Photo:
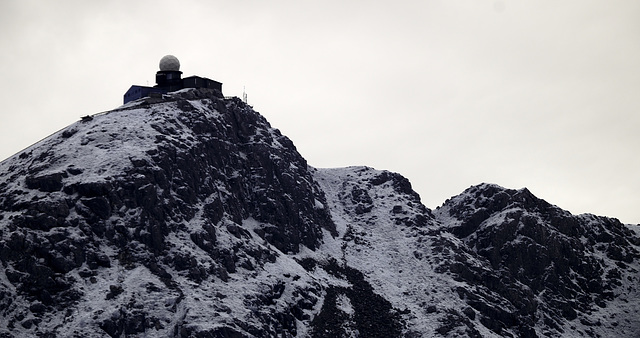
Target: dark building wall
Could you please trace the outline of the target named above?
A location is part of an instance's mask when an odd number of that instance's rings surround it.
[[[157,85],[153,87],[141,86],[133,85],[124,95],[124,103],[125,103],[149,96],[150,93],[165,93],[179,90],[185,88],[205,88],[217,90],[222,94],[222,83],[207,78],[196,76],[192,76],[182,79],[181,76],[182,72],[178,71],[158,71],[156,74],[156,81]]]
[[[222,93],[222,83],[206,78],[201,77],[197,76],[191,76],[183,79],[183,88],[203,88],[214,89],[218,90]]]
[[[182,72],[178,71],[158,71],[156,74],[156,87],[165,89],[167,91],[172,91],[179,90],[183,88],[181,76]]]
[[[133,85],[124,95],[124,100],[123,100],[125,104],[132,101],[145,97],[149,96],[150,93],[163,93],[167,92],[161,89],[161,88],[141,86]]]

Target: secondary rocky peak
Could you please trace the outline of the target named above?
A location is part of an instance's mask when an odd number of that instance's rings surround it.
[[[487,270],[474,268],[470,265],[452,264],[448,268],[466,281],[478,280],[487,288],[487,292],[498,294],[516,306],[521,318],[533,318],[533,308],[545,314],[544,324],[561,332],[562,322],[580,317],[579,321],[588,326],[598,321],[589,316],[607,307],[607,302],[614,300],[616,293],[621,292],[626,281],[637,280],[639,251],[637,244],[639,239],[635,233],[617,220],[593,215],[574,215],[536,197],[526,189],[514,190],[488,184],[483,184],[469,188],[446,202],[433,213],[446,224],[446,228],[464,242],[465,246],[477,254],[478,264]],[[519,333],[524,334],[531,331],[526,327],[534,325],[519,323]],[[506,327],[508,320],[506,316],[499,326]],[[500,283],[495,283],[494,276],[500,276]],[[492,276],[487,275],[485,271],[492,271]],[[474,301],[469,304],[475,307]]]

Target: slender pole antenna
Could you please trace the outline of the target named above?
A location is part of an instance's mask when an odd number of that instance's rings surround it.
[[[242,99],[244,103],[247,103],[247,96],[245,88],[245,86],[243,86],[243,94]]]

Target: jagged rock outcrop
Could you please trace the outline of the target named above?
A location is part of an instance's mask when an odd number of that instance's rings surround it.
[[[586,215],[575,216],[539,199],[526,190],[512,190],[485,184],[470,188],[433,212],[425,207],[407,179],[398,174],[365,167],[318,169],[309,167],[292,142],[238,98],[223,98],[218,91],[185,90],[154,98],[139,99],[110,112],[86,118],[0,163],[0,337],[26,336],[65,337],[354,337],[501,336],[634,335],[640,330],[637,286],[640,239],[631,227],[612,219]]]
[[[603,335],[610,330],[626,330],[626,334],[634,335],[640,333],[637,320],[625,310],[618,309],[620,295],[624,302],[638,297],[637,285],[640,277],[638,264],[640,237],[626,226],[614,219],[586,214],[575,216],[536,197],[528,189],[512,190],[489,184],[483,184],[468,189],[460,195],[448,200],[435,213],[445,225],[445,229],[462,241],[464,249],[454,255],[461,255],[443,264],[440,269],[454,274],[458,280],[475,286],[474,291],[464,287],[457,290],[470,306],[483,314],[482,323],[498,334],[504,334],[508,331],[517,336],[536,336],[536,330],[544,335],[568,335],[577,330],[586,335]],[[497,307],[490,303],[502,304]]]

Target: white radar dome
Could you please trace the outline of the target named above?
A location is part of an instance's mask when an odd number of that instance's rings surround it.
[[[175,56],[171,55],[166,55],[160,60],[159,67],[160,67],[160,71],[179,71],[180,67],[180,63],[178,59]]]

